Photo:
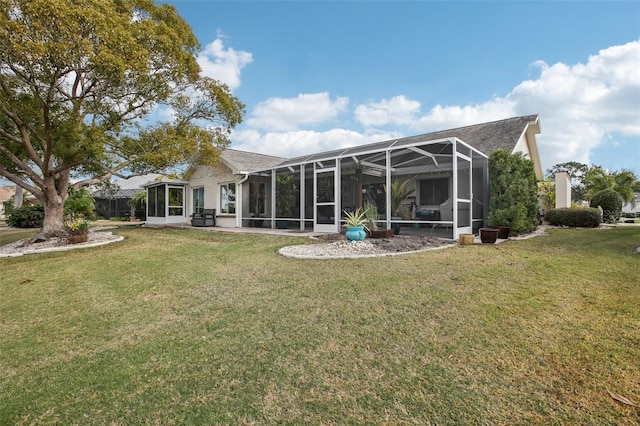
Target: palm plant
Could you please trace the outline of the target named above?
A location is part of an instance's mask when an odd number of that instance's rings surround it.
[[[391,216],[401,216],[401,211],[404,201],[416,190],[413,188],[409,188],[408,185],[410,182],[410,180],[406,180],[402,181],[398,180],[394,180],[391,185],[390,195],[391,199]]]

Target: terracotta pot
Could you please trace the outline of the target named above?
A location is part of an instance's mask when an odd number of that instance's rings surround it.
[[[492,228],[481,228],[479,229],[481,242],[484,243],[488,243],[492,244],[496,242],[498,235],[498,229]]]
[[[83,243],[88,241],[88,233],[80,233],[78,234],[69,234],[67,238],[67,239],[70,244],[74,244]]]
[[[508,239],[509,237],[510,231],[510,227],[506,226],[499,226],[497,227],[498,231],[498,238],[503,239]]]

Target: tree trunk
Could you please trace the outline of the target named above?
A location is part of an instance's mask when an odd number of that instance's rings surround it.
[[[44,211],[44,216],[43,225],[41,230],[34,240],[34,242],[43,241],[53,237],[59,237],[67,235],[64,226],[64,205],[65,201],[68,197],[68,186],[70,173],[67,171],[45,178],[45,189],[40,200],[43,205]]]
[[[43,203],[44,211],[44,216],[43,225],[40,233],[36,239],[45,240],[52,237],[58,237],[66,235],[63,218],[64,205],[64,201],[60,202],[59,200],[48,200]]]
[[[14,208],[18,208],[22,207],[23,201],[23,189],[20,185],[16,185],[16,191],[14,195],[14,201],[13,206]]]

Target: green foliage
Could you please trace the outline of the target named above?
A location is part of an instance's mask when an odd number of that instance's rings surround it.
[[[288,218],[291,214],[291,207],[293,200],[293,198],[297,190],[297,186],[293,174],[284,174],[276,176],[276,215],[281,218]]]
[[[606,189],[611,189],[617,192],[622,197],[623,203],[631,203],[635,206],[634,189],[639,184],[639,180],[633,171],[623,169],[619,171],[610,172],[605,170],[598,166],[593,166],[586,174],[585,179],[586,199],[592,200],[595,194]]]
[[[378,219],[379,213],[377,207],[370,204],[371,203],[366,203],[364,207],[365,219],[366,219],[365,224],[367,229],[371,231],[376,231],[379,229],[378,224]]]
[[[545,178],[544,180],[538,183],[538,196],[543,205],[547,210],[555,208],[556,196],[556,192],[555,185],[551,178]]]
[[[359,208],[352,212],[344,211],[345,218],[345,222],[346,226],[351,227],[356,227],[365,226],[367,222],[367,211],[362,209],[363,208]]]
[[[67,230],[69,234],[80,234],[88,232],[90,223],[85,218],[81,216],[73,217],[69,219],[65,220],[64,225],[65,229]]]
[[[572,201],[580,201],[584,199],[585,186],[584,185],[585,175],[589,169],[589,165],[573,161],[555,164],[553,167],[547,170],[547,178],[553,180],[556,172],[564,171],[568,172],[571,179],[572,192],[571,195]]]
[[[603,220],[608,223],[616,223],[620,217],[623,204],[623,199],[619,193],[612,189],[604,189],[594,194],[591,199],[590,206],[596,209],[599,205],[603,210]]]
[[[411,195],[414,191],[414,189],[408,187],[410,180],[405,180],[403,181],[398,179],[393,181],[391,185],[391,192],[390,196],[391,200],[391,208],[392,216],[403,216],[403,204],[407,197]]]
[[[602,220],[599,210],[594,208],[576,207],[571,208],[551,209],[545,215],[545,220],[551,225],[557,226],[580,227],[591,228],[598,227]]]
[[[34,204],[26,205],[16,208],[12,207],[6,216],[8,225],[17,228],[38,228],[42,226],[44,215],[44,209],[42,205],[38,203]]]
[[[65,202],[64,207],[64,215],[67,216],[71,215],[74,216],[83,216],[92,219],[94,218],[94,210],[95,208],[94,199],[86,188],[81,188],[77,190],[71,189],[69,197]]]
[[[537,197],[537,185],[533,162],[527,159],[520,153],[512,154],[505,150],[497,150],[489,157],[489,208],[488,221],[490,226],[509,226],[513,234],[518,234],[534,230],[537,225],[538,202]]]
[[[175,7],[150,0],[84,0],[79,2],[64,0],[17,0],[0,2],[0,60],[2,64],[0,75],[0,176],[10,177],[42,202],[47,213],[57,220],[46,221],[45,227],[62,228],[62,201],[67,197],[67,188],[73,177],[83,177],[72,185],[77,188],[94,184],[115,172],[143,173],[168,169],[177,164],[212,164],[218,157],[220,149],[228,146],[230,130],[242,120],[244,106],[225,85],[202,75],[196,59],[200,46],[190,27],[178,14]],[[175,113],[172,123],[156,123],[145,119],[159,107],[169,108]]]

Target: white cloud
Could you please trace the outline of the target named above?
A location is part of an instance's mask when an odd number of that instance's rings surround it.
[[[202,70],[203,75],[219,80],[228,85],[231,90],[238,88],[241,84],[241,72],[244,67],[253,61],[252,54],[244,51],[237,51],[232,48],[225,49],[222,39],[227,37],[219,32],[218,38],[206,46],[204,50],[198,55],[197,60]]]
[[[248,126],[269,131],[291,131],[299,129],[303,125],[316,125],[335,118],[347,108],[349,100],[345,97],[340,97],[332,101],[328,92],[309,94],[300,94],[294,98],[271,98],[257,105],[247,122]]]
[[[429,132],[449,129],[477,123],[488,122],[510,117],[517,115],[513,104],[507,100],[497,97],[489,101],[484,103],[471,106],[445,106],[437,105],[430,110],[428,114],[418,119],[412,126],[415,129],[424,132]]]
[[[418,101],[407,99],[403,94],[389,99],[384,99],[376,103],[370,103],[366,105],[358,105],[355,110],[355,116],[357,120],[365,126],[369,127],[374,126],[382,126],[390,124],[407,125],[415,121],[415,115],[420,111],[420,104]]]
[[[364,144],[399,137],[398,133],[372,132],[361,133],[351,130],[335,128],[324,132],[302,130],[277,133],[270,132],[263,134],[255,130],[246,130],[234,131],[231,138],[234,142],[232,147],[242,150],[289,158]]]
[[[238,148],[288,157],[390,139],[417,132],[430,132],[523,115],[540,114],[543,132],[538,137],[538,145],[544,169],[565,161],[591,162],[591,152],[597,147],[615,145],[621,137],[640,137],[640,40],[607,48],[590,57],[587,62],[570,65],[562,63],[548,64],[542,61],[531,63],[531,70],[539,75],[517,85],[508,93],[474,105],[437,105],[424,114],[420,112],[420,102],[401,95],[371,103],[358,105],[354,110],[354,118],[369,129],[392,125],[395,131],[386,133],[372,130],[361,132],[339,128],[322,132],[300,130],[302,126],[329,124],[348,108],[348,98],[338,98],[332,101],[329,93],[301,94],[294,98],[272,98],[258,105],[246,123],[252,129],[235,132],[232,139]]]
[[[437,106],[417,121],[414,128],[424,131],[433,131],[506,118],[517,115],[540,114],[543,132],[538,137],[539,150],[545,169],[560,162],[570,161],[589,162],[591,151],[601,145],[615,142],[614,133],[626,136],[640,136],[640,40],[620,46],[615,46],[602,50],[596,55],[591,56],[586,64],[569,65],[561,63],[548,65],[542,61],[537,61],[531,65],[540,70],[540,77],[522,82],[504,97],[498,97],[478,105],[460,106]]]

